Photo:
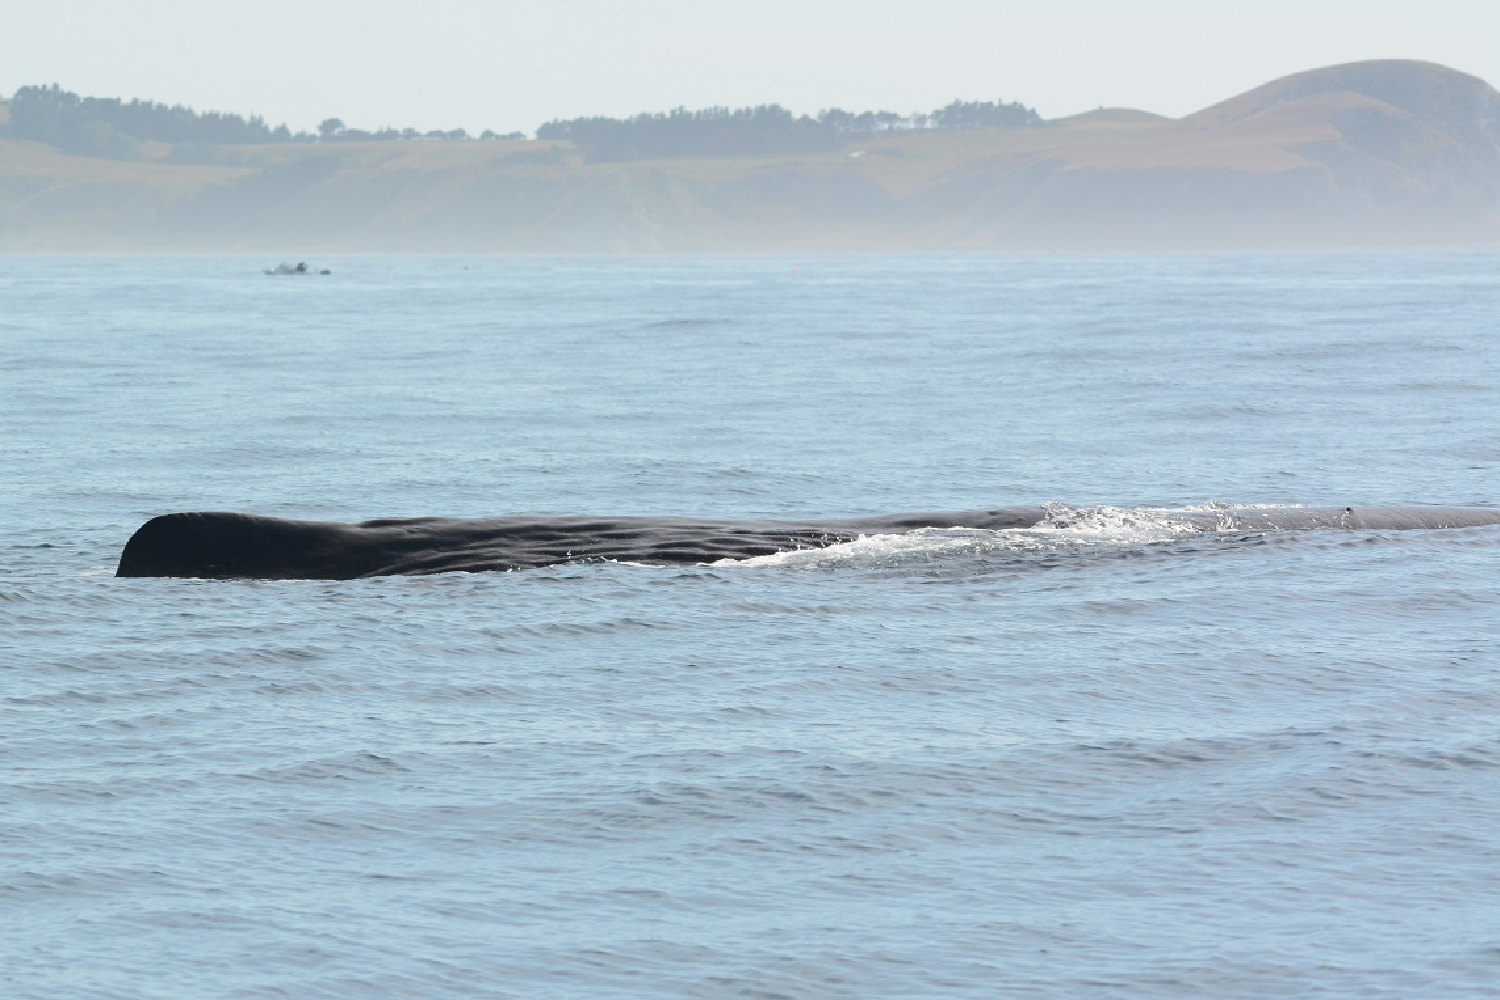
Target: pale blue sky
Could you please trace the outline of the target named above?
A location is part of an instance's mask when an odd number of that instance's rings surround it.
[[[553,117],[777,102],[803,113],[837,105],[846,109],[929,110],[956,98],[1018,100],[1053,118],[1107,103],[1180,116],[1286,73],[1339,62],[1396,57],[1436,61],[1500,84],[1500,0],[859,0],[670,0],[511,2],[491,0],[6,0],[0,18],[0,94],[29,83],[51,83],[94,96],[138,97],[261,116],[303,128],[335,115],[356,126],[530,130]]]

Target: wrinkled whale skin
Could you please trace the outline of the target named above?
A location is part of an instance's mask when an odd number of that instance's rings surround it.
[[[476,519],[426,518],[373,520],[355,524],[291,520],[236,513],[174,513],[153,518],[136,531],[123,549],[116,576],[227,579],[352,579],[364,577],[510,570],[603,559],[650,564],[701,564],[832,545],[872,534],[898,533],[923,528],[1010,529],[1068,525],[1068,509],[1019,507],[948,513],[922,513],[821,521],[749,521],[640,517],[511,517]],[[1500,524],[1500,509],[1407,506],[1399,507],[1246,508],[1167,512],[1171,520],[1205,530],[1438,529]]]
[[[476,519],[423,518],[373,520],[355,524],[290,520],[235,513],[176,513],[153,518],[134,533],[122,553],[116,576],[281,579],[350,579],[371,576],[508,570],[601,559],[657,564],[697,564],[769,554],[790,549],[826,547],[867,534],[908,531],[923,527],[1017,528],[1035,525],[1045,514],[1041,507],[948,514],[915,514],[833,521],[740,521],[639,517],[511,517]]]

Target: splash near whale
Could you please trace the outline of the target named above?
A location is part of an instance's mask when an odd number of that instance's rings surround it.
[[[1053,505],[829,520],[728,520],[644,517],[508,517],[477,519],[428,518],[371,520],[355,524],[292,520],[235,513],[174,513],[153,518],[136,531],[122,550],[116,576],[227,579],[307,579],[342,580],[381,576],[514,570],[604,560],[655,565],[706,564],[846,545],[871,537],[960,529],[992,533],[1086,530],[1102,521],[1140,524],[1163,536],[1241,531],[1449,529],[1500,524],[1500,509],[1423,506],[1339,507],[1213,507],[1165,510]]]

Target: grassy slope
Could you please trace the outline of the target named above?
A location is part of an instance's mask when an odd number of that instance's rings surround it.
[[[1442,192],[1473,224],[1476,206],[1489,197],[1487,162],[1446,118],[1455,94],[1470,103],[1494,96],[1483,83],[1438,67],[1403,63],[1339,67],[1280,80],[1177,122],[1117,108],[1083,115],[1038,128],[898,133],[851,142],[842,152],[792,157],[650,161],[589,165],[565,146],[524,141],[285,144],[229,150],[239,166],[167,164],[168,146],[145,146],[146,161],[121,162],[69,156],[37,144],[0,139],[0,238],[9,250],[90,248],[464,250],[994,249],[1295,243],[1299,231],[1339,234],[1352,218],[1394,218],[1389,202],[1432,215],[1434,177],[1457,190]],[[538,162],[537,153],[562,153],[562,162]]]
[[[647,217],[665,216],[685,246],[774,245],[777,228],[804,218],[792,242],[862,245],[865,234],[830,232],[830,223],[847,228],[860,216],[929,192],[950,175],[1056,160],[1099,168],[1167,163],[1241,165],[1266,151],[1180,142],[1169,125],[1084,122],[1040,129],[983,129],[957,133],[931,132],[872,137],[840,152],[790,157],[685,159],[587,165],[575,153],[559,164],[528,162],[524,155],[553,146],[534,142],[287,144],[232,149],[242,166],[165,163],[168,147],[145,145],[146,161],[115,161],[68,155],[37,143],[0,140],[0,217],[9,219],[10,249],[158,246],[251,249],[276,243],[259,223],[285,209],[310,223],[306,227],[285,219],[289,237],[328,246],[400,248],[403,228],[416,246],[436,247],[442,241],[422,234],[424,228],[445,228],[457,238],[458,248],[540,249],[671,249],[631,235]],[[269,180],[305,169],[319,199],[291,182],[277,189]],[[487,219],[496,238],[486,241],[460,231]],[[360,217],[359,235],[348,234],[351,217]],[[1286,166],[1268,159],[1257,168]],[[509,241],[499,231],[514,228]]]

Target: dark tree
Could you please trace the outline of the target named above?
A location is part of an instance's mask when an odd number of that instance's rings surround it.
[[[238,144],[276,141],[279,135],[291,136],[284,125],[273,131],[261,118],[211,112],[201,114],[181,105],[168,105],[138,100],[81,97],[55,85],[22,87],[13,95],[11,107],[14,130],[17,137],[45,142],[70,151],[94,155],[122,155],[138,141],[208,144]]]
[[[826,151],[839,147],[838,131],[825,123],[806,117],[798,118],[778,104],[732,110],[720,107],[691,111],[679,108],[665,114],[642,114],[625,120],[600,117],[548,122],[537,130],[537,139],[567,139],[584,149],[587,161],[596,162],[694,156],[774,155]]]
[[[1033,126],[1041,124],[1042,120],[1035,110],[1014,102],[1008,104],[997,102],[972,102],[954,101],[943,108],[933,111],[930,117],[934,127],[946,129],[956,129],[991,126]]]

